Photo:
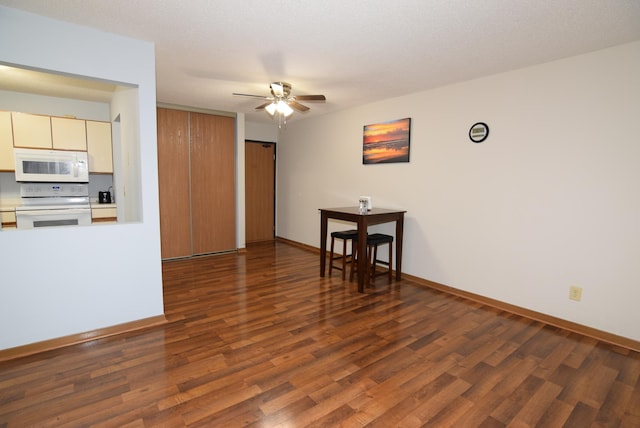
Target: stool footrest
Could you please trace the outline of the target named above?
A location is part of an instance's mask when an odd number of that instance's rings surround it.
[[[333,269],[342,270],[342,279],[344,280],[346,276],[346,265],[354,263],[354,255],[353,257],[354,247],[352,243],[352,253],[347,255],[347,243],[349,240],[353,241],[358,239],[358,231],[354,229],[350,230],[331,232],[331,239],[329,267],[329,275],[331,275]],[[342,254],[335,254],[334,249],[335,239],[343,239],[343,245]],[[342,261],[341,265],[334,265],[334,261]]]
[[[379,233],[367,235],[366,271],[366,283],[368,284],[374,280],[378,276],[387,275],[389,284],[392,282],[392,271],[393,249],[392,245],[394,237],[390,235]],[[378,245],[389,244],[389,261],[386,262],[377,258]],[[355,269],[354,269],[357,265],[354,259],[351,267],[350,280],[352,280]],[[386,267],[386,269],[382,271],[377,271],[376,267],[379,265]],[[361,255],[357,255],[358,258]]]

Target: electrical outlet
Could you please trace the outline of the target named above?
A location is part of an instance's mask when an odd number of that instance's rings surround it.
[[[569,299],[576,301],[581,301],[582,289],[581,287],[573,286],[571,286],[569,292]]]

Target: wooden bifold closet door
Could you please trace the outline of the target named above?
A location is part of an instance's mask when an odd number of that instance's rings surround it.
[[[200,254],[235,249],[235,122],[235,118],[199,113],[190,113],[191,148],[191,183],[192,203],[191,205],[193,254]]]
[[[174,258],[236,249],[235,238],[235,118],[162,108],[157,108],[158,132],[158,154],[161,242],[161,255],[163,259]]]
[[[188,112],[159,108],[157,112],[157,124],[159,184],[160,224],[161,232],[161,255],[163,259],[168,258],[184,257],[191,255],[190,197],[189,162],[189,141]]]

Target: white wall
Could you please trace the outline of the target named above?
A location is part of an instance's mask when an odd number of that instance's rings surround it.
[[[117,105],[117,114],[122,114],[123,144],[130,144],[132,166],[140,165],[138,222],[84,227],[9,231],[0,231],[0,350],[160,315],[163,311],[158,209],[155,100],[155,72],[154,49],[152,44],[60,22],[0,6],[0,62],[106,80],[138,87],[135,106]]]
[[[279,129],[276,123],[270,124],[261,123],[253,122],[245,122],[245,139],[248,140],[260,141],[269,142],[278,142]]]
[[[403,272],[639,341],[640,271],[636,262],[640,251],[640,166],[637,125],[640,114],[640,41],[609,49],[372,104],[290,124],[278,141],[278,236],[319,247],[319,208],[355,205],[358,195],[372,195],[374,206],[406,209]],[[362,166],[362,129],[365,124],[412,117],[410,163]],[[483,144],[473,144],[468,138],[469,127],[478,120],[488,123],[491,135]],[[567,294],[571,285],[583,287],[582,302],[569,301]],[[345,228],[345,224],[331,223],[331,229]],[[393,234],[392,224],[379,228]]]
[[[134,88],[118,91],[111,102],[111,108],[113,144],[113,161],[116,180],[114,189],[117,206],[117,215],[120,222],[142,221],[143,209],[141,187],[141,179],[146,176],[144,169],[148,166],[154,170],[156,178],[154,182],[149,181],[149,185],[157,190],[157,163],[141,162],[140,144],[130,144],[126,142],[138,141],[140,133],[140,126],[138,90]],[[153,140],[153,147],[154,155],[156,155],[157,140]],[[152,118],[155,124],[155,110]],[[153,139],[157,138],[154,131]]]
[[[235,175],[236,221],[236,249],[242,249],[246,248],[246,229],[245,225],[246,221],[245,192],[245,146],[244,142],[246,137],[246,125],[244,113],[237,113],[235,125],[235,158],[236,162]]]
[[[74,116],[80,119],[102,121],[110,121],[109,111],[109,107],[108,103],[87,101],[56,97],[38,95],[8,91],[0,91],[0,110],[24,112],[34,114],[41,114],[55,116],[63,116],[67,115]]]

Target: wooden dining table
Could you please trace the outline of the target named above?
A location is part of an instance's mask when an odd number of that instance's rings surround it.
[[[396,280],[401,280],[402,255],[404,215],[407,211],[394,209],[378,208],[374,208],[362,214],[357,206],[353,207],[329,208],[323,208],[319,209],[321,215],[320,240],[321,244],[320,253],[320,276],[324,278],[326,267],[326,254],[328,223],[329,219],[341,220],[356,223],[358,232],[357,254],[362,256],[357,256],[357,271],[358,291],[363,293],[366,281],[366,259],[367,249],[366,247],[368,226],[385,223],[394,222],[396,227],[395,234],[395,276]]]

